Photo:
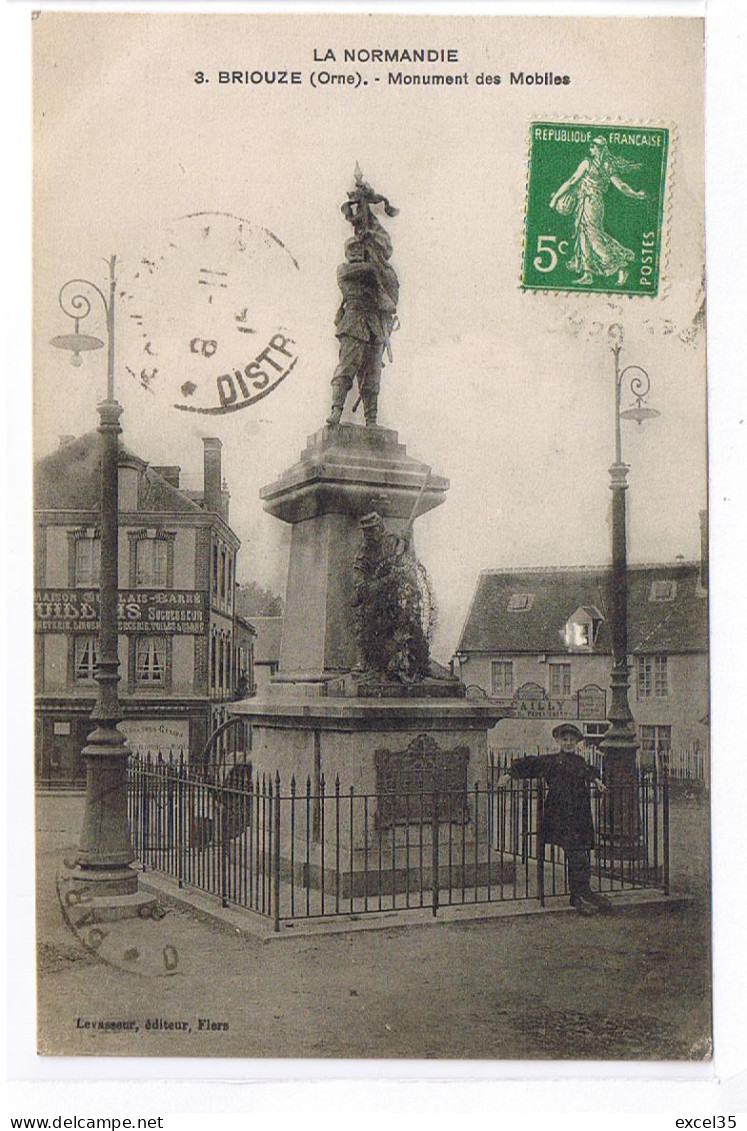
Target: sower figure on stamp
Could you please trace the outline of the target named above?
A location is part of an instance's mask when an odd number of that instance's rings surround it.
[[[630,265],[635,259],[635,252],[618,242],[605,228],[605,197],[611,185],[624,196],[638,200],[645,200],[646,192],[634,189],[621,179],[620,173],[629,170],[638,170],[641,166],[611,153],[605,137],[595,137],[590,144],[589,156],[583,159],[573,174],[559,187],[550,200],[550,207],[563,215],[574,213],[574,231],[573,254],[568,263],[569,270],[579,273],[578,285],[592,285],[594,275],[609,276],[617,274],[617,285],[623,286],[627,279]]]
[[[518,759],[498,781],[498,786],[505,786],[510,780],[534,778],[542,779],[547,787],[543,816],[543,844],[553,844],[562,848],[567,862],[571,905],[584,915],[609,907],[609,901],[602,895],[592,892],[590,886],[591,869],[589,853],[594,844],[594,828],[590,802],[591,790],[604,792],[605,788],[596,769],[576,753],[576,747],[583,738],[581,731],[570,723],[563,723],[553,729],[552,736],[560,745],[560,751],[549,755]]]
[[[371,205],[383,203],[388,216],[398,212],[362,179],[361,171],[356,168],[356,186],[341,209],[356,235],[345,244],[346,261],[338,267],[337,280],[343,297],[335,320],[339,349],[339,362],[332,379],[333,393],[331,410],[326,422],[330,425],[338,424],[353,381],[357,380],[359,400],[363,402],[366,426],[376,426],[381,374],[385,349],[390,363],[392,359],[390,336],[395,327],[399,285],[397,275],[388,262],[392,249],[390,237],[371,211]]]

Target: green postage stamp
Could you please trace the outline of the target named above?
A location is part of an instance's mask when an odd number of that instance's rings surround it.
[[[522,283],[524,289],[583,291],[655,296],[659,291],[662,253],[662,233],[670,130],[661,127],[553,122],[531,123]]]

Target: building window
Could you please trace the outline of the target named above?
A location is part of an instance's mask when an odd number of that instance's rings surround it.
[[[570,626],[570,645],[573,647],[589,647],[590,643],[590,625],[586,623],[573,622]]]
[[[210,690],[214,693],[216,686],[216,674],[217,668],[216,645],[217,643],[215,630],[213,630],[210,641]]]
[[[91,682],[94,678],[98,660],[97,637],[93,635],[76,636],[74,644],[74,668],[76,681]]]
[[[507,606],[507,611],[514,612],[523,611],[527,611],[531,609],[533,602],[534,594],[512,594],[509,599]]]
[[[491,694],[494,696],[507,696],[513,694],[513,661],[497,660],[491,661]]]
[[[168,583],[168,556],[169,544],[165,539],[144,538],[137,541],[136,546],[136,587],[145,588],[165,588]]]
[[[567,622],[561,634],[567,647],[571,649],[592,649],[596,643],[599,631],[604,618],[598,609],[594,606],[580,606],[572,615]]]
[[[549,663],[549,686],[550,696],[554,698],[567,697],[571,695],[571,665],[564,663]]]
[[[219,555],[219,549],[217,541],[214,541],[212,551],[212,593],[217,596],[218,592]]]
[[[75,587],[82,587],[98,586],[100,582],[100,569],[101,547],[100,538],[86,537],[76,538],[75,547]]]
[[[227,580],[227,595],[230,608],[232,605],[233,581],[233,559],[229,554],[227,569],[228,569]]]
[[[163,685],[166,680],[166,638],[155,636],[144,636],[137,638],[136,649],[135,678],[136,682],[150,686]]]
[[[638,698],[664,697],[668,696],[668,672],[666,656],[639,656],[637,662],[637,674]]]
[[[663,753],[671,751],[671,726],[647,725],[639,727],[639,734],[640,746],[642,755],[650,755]]]
[[[584,723],[584,737],[595,742],[602,738],[606,732],[609,726],[609,722]]]
[[[226,596],[226,568],[227,556],[225,546],[221,550],[220,584],[220,596],[221,600],[225,600]]]

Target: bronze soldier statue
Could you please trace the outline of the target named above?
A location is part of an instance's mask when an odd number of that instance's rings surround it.
[[[352,224],[355,235],[345,245],[346,261],[338,267],[337,280],[343,297],[335,320],[339,349],[339,362],[332,378],[333,396],[327,423],[334,426],[339,423],[348,393],[356,379],[367,426],[376,426],[381,374],[385,350],[392,361],[390,337],[395,326],[399,286],[397,275],[388,262],[392,250],[391,239],[371,210],[373,204],[383,204],[387,215],[398,214],[386,198],[375,192],[362,178],[360,170],[356,168],[356,188],[348,194],[348,199],[342,207],[345,218]]]

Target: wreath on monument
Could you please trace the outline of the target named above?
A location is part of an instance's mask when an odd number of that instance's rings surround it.
[[[354,600],[356,636],[363,669],[405,683],[415,682],[429,675],[430,645],[436,621],[435,601],[425,568],[409,550],[408,541],[385,533],[379,515],[363,519],[364,543],[354,565],[359,576]]]

